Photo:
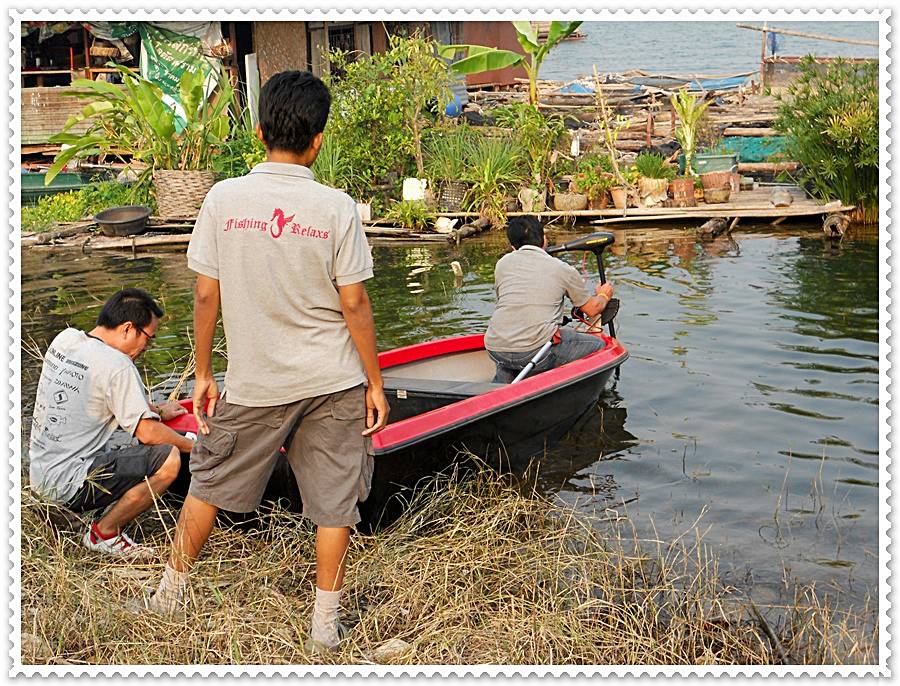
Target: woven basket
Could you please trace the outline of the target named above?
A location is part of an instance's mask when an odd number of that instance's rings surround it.
[[[93,41],[89,51],[91,56],[104,57],[115,57],[119,56],[120,52],[118,48],[108,43],[102,41],[99,42]]]
[[[439,202],[440,206],[447,211],[454,212],[460,211],[468,188],[466,184],[458,181],[451,181],[445,183],[442,188]]]
[[[167,218],[196,218],[206,194],[216,181],[215,172],[206,171],[157,170],[153,175],[159,216]]]

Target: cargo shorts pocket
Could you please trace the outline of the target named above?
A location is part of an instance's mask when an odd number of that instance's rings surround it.
[[[199,471],[205,471],[213,469],[225,461],[233,452],[237,437],[236,433],[222,429],[218,429],[207,435],[200,434],[192,452],[190,463],[190,469],[192,473]]]
[[[358,498],[359,502],[364,502],[370,494],[372,484],[374,469],[374,458],[371,439],[365,436],[365,449],[360,472],[358,494]]]
[[[331,399],[331,413],[333,418],[339,420],[356,420],[365,419],[366,415],[365,392],[361,386],[349,390],[334,394]]]

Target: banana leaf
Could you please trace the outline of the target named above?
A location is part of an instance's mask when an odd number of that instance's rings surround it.
[[[468,56],[453,63],[450,68],[457,74],[472,74],[514,66],[518,66],[524,63],[524,56],[511,51],[497,49],[477,50],[471,50],[471,48],[479,48],[483,46],[454,46],[458,48],[469,48]]]

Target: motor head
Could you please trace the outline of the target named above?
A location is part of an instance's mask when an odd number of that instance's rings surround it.
[[[546,252],[552,255],[563,252],[589,251],[601,256],[604,249],[615,242],[614,234],[607,232],[597,232],[580,237],[562,244],[548,247]]]

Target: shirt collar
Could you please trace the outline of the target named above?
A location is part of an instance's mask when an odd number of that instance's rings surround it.
[[[536,251],[542,253],[547,253],[541,246],[528,245],[524,245],[517,249],[519,251]]]
[[[250,173],[254,174],[258,173],[263,174],[273,174],[285,176],[292,176],[311,180],[315,180],[313,173],[310,169],[304,166],[296,164],[268,162],[263,162],[254,166]]]

